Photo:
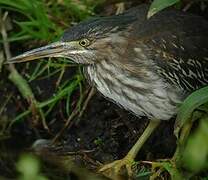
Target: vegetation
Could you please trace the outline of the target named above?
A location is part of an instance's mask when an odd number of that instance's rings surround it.
[[[147,16],[149,18],[158,12],[162,10],[163,10],[163,9],[176,4],[180,2],[180,0],[154,0],[151,5]]]
[[[75,116],[76,115],[81,116],[83,111],[83,106],[86,105],[86,98],[90,92],[83,87],[83,78],[80,66],[74,69],[74,67],[68,60],[60,58],[56,60],[40,61],[36,63],[28,63],[25,65],[29,71],[17,73],[21,71],[20,65],[16,68],[12,67],[8,68],[9,78],[18,89],[20,93],[26,100],[29,108],[23,108],[11,121],[4,117],[0,117],[0,132],[0,140],[10,137],[10,131],[13,125],[18,122],[23,122],[31,114],[35,125],[40,119],[45,129],[49,130],[48,126],[50,114],[61,100],[65,105],[63,114],[67,117]],[[94,16],[95,8],[104,3],[104,0],[96,0],[98,1],[86,0],[79,1],[73,0],[37,0],[33,1],[27,0],[0,0],[1,16],[1,28],[3,27],[2,23],[5,23],[4,27],[8,35],[7,39],[10,44],[20,45],[24,50],[44,44],[57,40],[62,34],[64,29],[70,27],[72,23],[78,22],[90,16]],[[137,175],[138,179],[145,176],[155,177],[161,174],[164,170],[168,172],[173,179],[182,179],[194,177],[201,177],[208,178],[207,172],[208,168],[208,86],[195,92],[188,97],[181,106],[175,124],[175,134],[178,139],[178,149],[175,155],[175,161],[166,161],[152,162],[153,172],[148,168],[141,168]],[[23,156],[17,164],[17,169],[20,173],[19,180],[36,179],[48,179],[39,173],[40,165],[34,156]],[[42,99],[36,99],[36,95],[31,85],[32,83],[41,79],[54,78],[55,76],[54,90],[49,97]],[[149,18],[166,7],[178,4],[181,0],[154,0],[151,5],[148,15]],[[2,115],[3,110],[11,99],[13,95],[8,95],[5,101],[0,106],[0,116]],[[65,73],[68,73],[69,69],[73,71],[71,78],[64,78]],[[95,143],[102,145],[102,140],[98,138]],[[76,101],[72,100],[75,94],[78,94]],[[0,59],[0,73],[3,66]],[[19,48],[13,48],[18,50],[12,54],[18,54]],[[189,131],[194,123],[193,131]],[[5,39],[2,38],[1,42],[5,43]],[[12,18],[12,28],[10,21]],[[35,90],[38,91],[38,86]]]
[[[20,174],[18,179],[21,180],[47,180],[47,178],[42,175],[41,176],[39,171],[40,169],[40,164],[38,160],[34,156],[30,155],[22,155],[18,163],[17,164],[17,169],[20,173]]]

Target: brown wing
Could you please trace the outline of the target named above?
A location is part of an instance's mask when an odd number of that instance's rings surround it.
[[[143,49],[148,56],[149,59],[152,60],[155,65],[155,70],[164,78],[168,81],[180,87],[181,89],[189,91],[196,89],[208,84],[208,22],[201,17],[173,10],[166,10],[154,16],[149,20],[145,20],[141,23],[137,24],[135,22],[134,28],[136,36],[139,40],[139,44],[144,45]]]

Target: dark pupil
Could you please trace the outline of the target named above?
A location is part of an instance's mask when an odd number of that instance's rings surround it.
[[[81,41],[81,45],[85,46],[86,44],[86,42],[85,41]]]

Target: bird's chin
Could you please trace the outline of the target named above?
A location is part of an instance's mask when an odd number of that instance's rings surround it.
[[[94,63],[91,62],[86,61],[88,60],[72,57],[74,56],[55,56],[58,58],[65,58],[66,59],[71,63],[85,65],[89,65]]]
[[[73,62],[79,64],[88,65],[92,65],[96,63],[93,57],[94,56],[87,56],[90,54],[83,54],[85,53],[81,54],[80,53],[78,54],[71,54],[71,51],[69,55],[69,53],[64,55],[64,56],[61,57],[64,58],[68,59]]]
[[[83,65],[87,66],[88,65],[93,65],[94,63],[95,62],[90,62],[86,60],[79,60],[81,59],[75,60],[71,59],[74,63]]]

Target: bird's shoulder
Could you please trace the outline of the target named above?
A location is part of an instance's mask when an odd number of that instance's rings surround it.
[[[134,40],[136,44],[135,46],[141,48],[144,54],[146,54],[148,59],[149,59],[155,64],[155,68],[158,73],[168,81],[178,86],[184,90],[193,90],[198,88],[204,85],[208,84],[208,22],[200,16],[190,14],[171,9],[168,9],[157,14],[148,20],[143,18],[142,21],[135,22],[132,26],[132,31],[130,39]]]

